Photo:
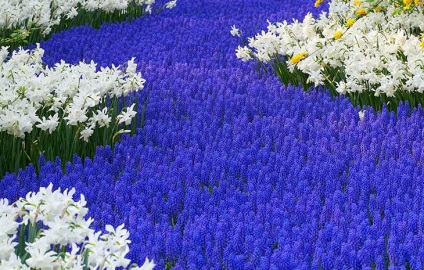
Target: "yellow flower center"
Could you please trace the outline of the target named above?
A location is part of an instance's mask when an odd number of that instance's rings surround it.
[[[320,6],[325,0],[316,0],[316,1],[314,5],[316,8]]]
[[[343,34],[343,32],[341,31],[336,31],[333,36],[334,40],[335,38],[336,40],[341,38]]]
[[[379,6],[377,6],[373,9],[377,12],[380,12],[381,11],[381,7]]]
[[[357,16],[362,16],[367,14],[367,11],[363,8],[359,9],[356,11]]]
[[[360,0],[354,0],[353,5],[354,6],[361,6],[362,5],[362,1]]]
[[[295,65],[301,61],[304,57],[308,55],[309,54],[305,51],[303,52],[302,52],[293,56],[290,60],[291,63]]]
[[[348,18],[346,22],[346,26],[349,27],[350,27],[355,23],[355,19],[351,18]]]

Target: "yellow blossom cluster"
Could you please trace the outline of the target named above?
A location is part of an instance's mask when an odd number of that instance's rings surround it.
[[[300,53],[299,53],[295,55],[291,58],[290,62],[295,65],[300,62],[303,58],[304,58],[309,54],[305,51]]]

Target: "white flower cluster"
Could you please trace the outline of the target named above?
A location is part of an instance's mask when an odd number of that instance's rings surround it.
[[[142,89],[145,81],[136,71],[137,65],[132,58],[126,65],[125,72],[118,67],[106,68],[100,68],[100,71],[96,71],[96,64],[92,62],[88,64],[82,62],[77,65],[71,65],[62,61],[53,67],[43,66],[42,59],[44,51],[37,44],[37,48],[31,51],[21,49],[12,53],[9,58],[7,47],[3,47],[0,51],[0,83],[3,87],[0,92],[0,132],[6,132],[17,137],[23,138],[36,127],[52,133],[63,120],[68,125],[78,125],[82,127],[81,138],[87,141],[97,125],[101,127],[108,126],[111,121],[108,107],[95,111],[94,108],[100,104],[103,98],[126,96],[132,91]],[[129,124],[136,113],[133,109],[134,105],[126,108],[118,115],[118,124],[122,123]],[[42,116],[40,120],[40,113],[49,117]]]
[[[88,211],[83,194],[78,202],[73,200],[75,189],[61,193],[59,189],[52,192],[52,183],[46,188],[41,187],[39,193],[29,192],[25,198],[21,198],[11,205],[6,198],[0,200],[0,260],[0,269],[39,269],[43,270],[52,269],[114,269],[118,267],[127,267],[131,261],[125,258],[129,251],[128,243],[130,243],[128,231],[124,229],[124,225],[118,226],[115,230],[111,225],[106,225],[106,233],[96,232],[89,227],[93,220],[84,218]],[[23,228],[28,233],[27,238],[31,238],[30,234],[35,233],[33,241],[21,246],[23,242],[18,238],[26,236],[19,234]],[[142,267],[135,266],[130,269],[149,270],[156,265],[147,259]],[[25,252],[19,253],[22,248]],[[35,232],[30,230],[35,228]]]
[[[244,61],[255,58],[262,62],[268,62],[278,55],[282,56],[287,60],[286,64],[290,72],[299,70],[308,75],[308,82],[318,85],[323,85],[325,81],[335,83],[336,91],[342,94],[371,90],[376,97],[383,93],[389,97],[393,97],[396,91],[415,92],[424,93],[424,40],[421,34],[424,30],[424,2],[420,0],[387,1],[336,0],[332,0],[330,6],[328,14],[324,12],[316,19],[309,13],[302,22],[296,21],[290,24],[286,22],[269,23],[267,30],[249,39],[248,46],[243,47],[239,46],[236,52],[237,57]],[[317,0],[316,6],[324,1]]]
[[[175,7],[177,3],[177,0],[172,0],[170,1],[165,4],[165,8],[171,9]]]
[[[35,27],[39,27],[43,30],[43,34],[49,34],[53,25],[58,25],[63,18],[68,19],[74,18],[78,13],[80,9],[83,9],[89,11],[101,10],[106,12],[121,11],[125,12],[130,3],[138,6],[142,6],[146,12],[150,13],[155,2],[155,0],[36,0],[26,1],[4,0],[0,0],[0,6],[2,7],[0,10],[0,29],[9,29],[23,27],[29,22],[33,23]],[[176,0],[166,3],[168,9],[176,5]]]

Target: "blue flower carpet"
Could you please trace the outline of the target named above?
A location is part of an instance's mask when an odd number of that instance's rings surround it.
[[[93,160],[75,157],[63,174],[59,160],[48,163],[41,158],[41,172],[38,178],[32,165],[16,174],[7,174],[0,183],[0,195],[12,201],[51,182],[55,188],[76,188],[78,194],[84,194],[96,229],[102,229],[107,224],[118,225],[124,222],[130,233],[131,241],[129,259],[141,264],[147,256],[154,261],[159,269],[422,269],[424,265],[424,130],[424,114],[422,108],[412,109],[402,104],[396,113],[384,110],[378,113],[369,108],[354,108],[346,97],[331,98],[324,88],[311,89],[305,93],[299,86],[284,87],[272,73],[260,72],[253,62],[244,63],[236,59],[235,50],[242,41],[229,33],[234,23],[246,39],[266,28],[268,22],[302,20],[307,12],[320,13],[311,0],[288,1],[228,0],[181,0],[173,10],[127,22],[102,25],[98,31],[85,25],[56,34],[50,40],[40,43],[46,52],[44,58],[50,66],[62,59],[70,63],[94,60],[100,66],[118,65],[134,57],[146,82],[146,88],[138,92],[140,102],[139,115],[140,127],[134,136],[126,136],[113,148],[99,147]],[[363,121],[357,116],[361,109],[366,109]]]

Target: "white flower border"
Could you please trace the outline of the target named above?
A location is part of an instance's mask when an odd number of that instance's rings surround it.
[[[118,267],[127,267],[131,261],[125,258],[129,251],[129,233],[122,224],[115,229],[110,225],[106,225],[106,233],[97,232],[89,228],[94,219],[85,219],[88,210],[84,196],[81,194],[79,202],[72,199],[76,189],[66,190],[61,194],[60,189],[54,191],[51,183],[48,187],[41,187],[38,193],[32,192],[28,193],[25,198],[21,198],[10,205],[7,199],[0,199],[0,227],[0,269],[75,269],[114,269]],[[15,250],[20,248],[20,232],[23,228],[27,230],[35,229],[34,241],[25,243],[24,258],[19,258]],[[137,269],[150,270],[156,265],[147,259],[141,268],[132,264],[131,269]]]

